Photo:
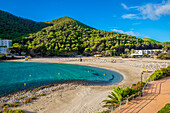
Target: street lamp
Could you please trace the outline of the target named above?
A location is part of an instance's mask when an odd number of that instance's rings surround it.
[[[143,96],[142,93],[142,81],[143,69],[141,72],[141,98]]]

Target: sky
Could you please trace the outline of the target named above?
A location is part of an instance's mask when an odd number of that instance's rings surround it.
[[[39,22],[43,22],[52,20],[56,19],[60,17],[67,16],[83,23],[97,29],[107,31],[111,31],[128,34],[134,36],[138,38],[150,38],[162,42],[166,41],[170,42],[170,0],[0,0],[0,10],[6,11],[15,15],[21,17],[33,20]]]

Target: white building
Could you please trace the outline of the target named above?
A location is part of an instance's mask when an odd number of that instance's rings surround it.
[[[134,53],[131,53],[131,56],[141,56],[145,54],[147,54],[151,56],[151,54],[152,56],[155,51],[160,51],[160,53],[162,53],[162,49],[152,49],[150,50],[135,50]]]
[[[0,54],[5,54],[10,52],[6,51],[7,48],[12,46],[12,40],[2,39],[4,40],[0,40]]]

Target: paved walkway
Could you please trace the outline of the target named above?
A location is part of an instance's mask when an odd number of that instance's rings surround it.
[[[143,97],[138,97],[135,99],[129,102],[128,105],[126,105],[122,106],[120,110],[119,109],[113,113],[156,113],[166,105],[164,104],[170,103],[170,77],[169,77],[159,80],[155,81],[148,83],[148,84],[144,92]]]

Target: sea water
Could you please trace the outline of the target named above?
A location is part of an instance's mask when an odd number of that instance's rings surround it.
[[[87,83],[91,85],[109,85],[120,82],[123,79],[122,75],[114,71],[109,70],[95,67],[78,65],[67,64],[51,63],[44,63],[24,62],[18,62],[0,61],[0,96],[5,95],[19,91],[32,89],[35,88],[46,85],[55,84],[67,81],[78,81]]]

